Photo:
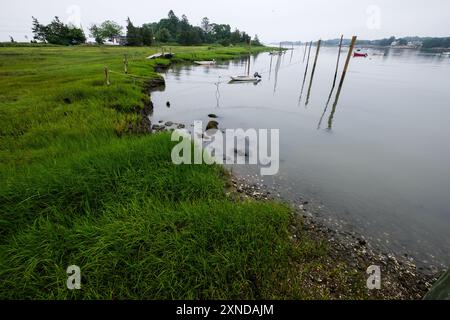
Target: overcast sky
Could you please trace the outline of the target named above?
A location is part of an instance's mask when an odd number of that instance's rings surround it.
[[[26,35],[31,39],[31,16],[35,16],[42,23],[49,23],[53,16],[57,15],[64,21],[70,21],[82,24],[85,29],[92,23],[99,23],[108,19],[124,25],[128,15],[136,25],[157,21],[166,15],[171,8],[178,17],[185,13],[192,24],[199,25],[202,17],[207,16],[211,22],[226,23],[245,31],[252,35],[258,34],[262,42],[276,42],[282,40],[309,40],[337,38],[342,32],[347,38],[354,34],[363,39],[376,39],[393,35],[398,36],[416,35],[423,36],[450,36],[450,0],[274,0],[230,0],[224,1],[204,0],[90,0],[0,0],[0,41],[9,40],[10,34],[17,41],[24,41]]]

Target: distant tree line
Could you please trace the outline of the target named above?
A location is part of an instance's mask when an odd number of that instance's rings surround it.
[[[160,43],[176,43],[184,45],[192,45],[217,43],[228,47],[230,44],[249,43],[251,37],[245,32],[236,29],[232,32],[229,24],[221,24],[211,23],[207,17],[203,18],[200,26],[195,26],[191,25],[186,15],[182,15],[181,19],[171,10],[168,14],[167,18],[162,19],[158,22],[144,24],[141,26],[135,26],[129,17],[127,21],[126,34],[126,44],[132,46],[153,45],[155,42]],[[251,43],[255,45],[262,45],[256,35],[255,38]]]
[[[446,37],[448,38],[426,38],[423,42],[423,47],[426,48],[450,48],[450,37]]]
[[[405,46],[409,43],[420,43],[422,48],[428,49],[435,48],[450,48],[450,37],[437,38],[425,37],[406,37],[398,38],[391,36],[392,37],[382,39],[374,40],[365,40],[357,39],[357,45],[369,45],[380,46],[385,47],[390,46],[394,43],[401,46]],[[326,45],[338,45],[340,40],[341,39],[332,39],[330,40],[325,40],[324,43]],[[344,39],[343,42],[344,45],[349,45],[351,41],[350,39]]]
[[[202,19],[200,26],[195,26],[191,25],[186,15],[182,15],[180,19],[171,9],[167,17],[160,20],[159,22],[147,23],[140,26],[135,26],[129,17],[126,22],[125,34],[123,34],[123,27],[113,21],[108,20],[98,25],[94,24],[89,28],[90,34],[98,44],[102,44],[106,41],[112,41],[117,40],[122,44],[130,46],[150,46],[156,43],[175,43],[183,45],[214,44],[220,44],[226,46],[251,42],[256,46],[261,45],[257,35],[252,39],[246,32],[235,29],[233,32],[229,24],[223,24],[211,23],[207,17]],[[37,19],[33,17],[33,28],[34,40],[46,43],[66,45],[73,45],[85,43],[86,39],[83,29],[71,25],[67,25],[60,21],[57,16],[49,25],[40,24]]]

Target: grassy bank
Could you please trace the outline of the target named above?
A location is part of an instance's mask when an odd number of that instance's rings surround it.
[[[146,81],[159,76],[154,71],[155,66],[169,64],[167,60],[147,61],[145,57],[156,51],[150,48],[96,47],[38,47],[34,48],[0,48],[0,179],[0,298],[57,299],[75,298],[92,299],[281,299],[361,298],[365,296],[364,277],[338,261],[331,267],[322,264],[327,257],[327,247],[322,241],[301,235],[293,242],[288,230],[293,218],[288,208],[276,203],[251,200],[236,202],[228,190],[228,174],[219,166],[174,166],[170,158],[172,143],[168,134],[138,135],[129,133],[130,124],[140,120],[137,111],[148,104],[148,94],[142,90]],[[200,59],[229,59],[246,53],[246,48],[205,47],[173,47],[177,61],[190,61]],[[70,265],[79,265],[82,275],[82,290],[69,292],[66,287],[66,268]],[[130,77],[122,74],[123,54],[128,54]],[[111,71],[111,86],[105,86],[103,70],[106,65]],[[320,276],[320,283],[333,282],[333,287],[323,286],[314,280]]]

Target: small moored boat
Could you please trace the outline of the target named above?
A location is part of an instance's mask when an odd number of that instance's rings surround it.
[[[358,49],[354,52],[353,56],[356,57],[368,57],[368,53],[364,52],[360,49]]]
[[[252,76],[254,77],[248,76],[230,76],[231,80],[237,82],[257,82],[261,81],[261,79],[260,77]]]
[[[195,64],[205,66],[215,65],[216,64],[216,60],[211,60],[213,61],[194,61]]]

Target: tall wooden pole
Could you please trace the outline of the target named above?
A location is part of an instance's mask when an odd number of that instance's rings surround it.
[[[308,105],[311,91],[313,80],[317,63],[318,58],[321,44],[321,40],[318,40],[316,52],[315,58],[311,75],[311,77],[308,92],[306,101],[305,106]]]
[[[339,85],[339,89],[341,88],[344,82],[349,64],[357,38],[357,36],[353,36],[352,39],[349,50],[344,67],[344,68]]]

